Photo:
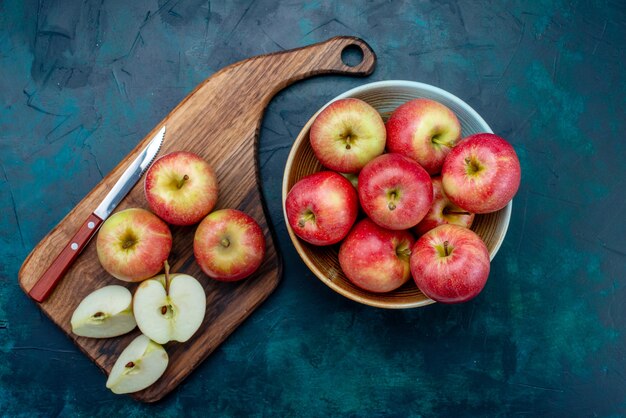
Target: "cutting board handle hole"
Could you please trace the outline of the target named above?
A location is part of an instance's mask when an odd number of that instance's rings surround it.
[[[342,50],[341,55],[342,62],[346,65],[350,67],[354,67],[360,65],[364,58],[364,53],[362,49],[359,45],[352,44],[347,46]]]

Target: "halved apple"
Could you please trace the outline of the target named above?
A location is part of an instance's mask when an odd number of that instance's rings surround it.
[[[106,385],[113,393],[120,394],[136,392],[146,388],[158,380],[162,375],[166,369],[169,362],[169,358],[164,348],[144,335],[140,335],[131,342],[121,353],[113,367],[109,375]]]
[[[136,322],[132,310],[132,296],[129,290],[123,286],[115,285],[109,285],[101,288],[87,295],[79,304],[73,313],[71,320],[72,332],[77,335],[86,337],[99,338],[105,338],[118,336],[129,332],[136,327]]]
[[[172,340],[182,342],[188,341],[201,325],[204,318],[206,307],[206,297],[203,286],[193,277],[185,274],[169,274],[169,267],[166,262],[165,274],[154,277],[141,283],[135,293],[133,301],[133,308],[138,327],[147,336],[158,343],[164,344]]]

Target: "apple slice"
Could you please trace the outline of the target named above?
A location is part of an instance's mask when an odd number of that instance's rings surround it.
[[[107,338],[126,334],[136,327],[136,322],[132,310],[132,296],[129,290],[123,286],[115,285],[109,285],[101,288],[89,294],[82,300],[74,311],[71,320],[72,332],[77,335],[85,337],[100,338]]]
[[[161,345],[154,342],[144,335],[140,335],[133,340],[121,353],[113,367],[109,375],[106,385],[113,393],[120,394],[136,392],[146,388],[158,380],[166,370],[169,360],[167,353]]]
[[[206,307],[206,297],[203,286],[193,277],[185,274],[169,274],[169,266],[166,262],[165,274],[157,276],[141,283],[135,293],[133,301],[133,308],[138,327],[147,336],[156,342],[162,344],[172,341],[184,342],[190,339],[200,326],[204,318]]]

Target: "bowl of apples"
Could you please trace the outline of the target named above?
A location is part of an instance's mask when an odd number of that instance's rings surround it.
[[[317,278],[338,293],[360,303],[381,308],[413,308],[435,303],[460,303],[474,298],[486,285],[491,261],[503,242],[511,216],[512,199],[519,187],[521,176],[520,164],[513,147],[504,139],[496,135],[482,117],[464,101],[440,88],[419,82],[393,80],[370,83],[348,91],[334,98],[311,117],[295,140],[286,163],[282,190],[283,210],[289,235],[300,257]]]

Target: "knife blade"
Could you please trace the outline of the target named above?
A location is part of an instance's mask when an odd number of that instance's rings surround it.
[[[39,303],[45,301],[72,264],[104,222],[141,177],[151,164],[158,153],[164,138],[166,128],[164,125],[153,137],[148,144],[126,169],[99,205],[89,216],[52,263],[38,280],[29,292],[29,296]]]

